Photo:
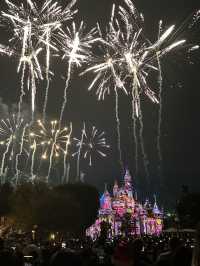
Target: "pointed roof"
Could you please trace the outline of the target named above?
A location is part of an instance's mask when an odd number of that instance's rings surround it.
[[[146,198],[144,205],[144,206],[146,209],[150,209],[151,207],[151,205],[148,198]]]
[[[110,199],[110,193],[109,193],[107,188],[107,184],[105,182],[104,192],[100,198],[100,206],[103,207],[106,199],[107,198],[109,197]]]
[[[125,173],[124,178],[125,182],[131,182],[132,178],[130,172],[128,168],[127,167]]]
[[[138,196],[137,191],[135,191],[135,196],[134,194],[135,197],[136,202],[138,200]]]
[[[115,180],[113,188],[118,188],[119,186],[118,187],[118,182],[119,181]]]
[[[110,196],[110,192],[109,194],[107,187],[107,183],[105,183],[104,192],[104,194],[102,195],[106,196]]]
[[[155,194],[154,196],[154,200],[153,213],[156,214],[161,214],[161,212],[158,207],[157,203],[157,199]]]

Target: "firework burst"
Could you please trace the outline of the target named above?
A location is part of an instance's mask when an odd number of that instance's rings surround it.
[[[74,22],[73,22],[71,27],[67,27],[66,32],[63,31],[60,35],[62,46],[63,55],[62,59],[67,60],[68,64],[68,66],[65,85],[64,94],[63,98],[64,98],[61,110],[60,119],[60,123],[62,122],[63,114],[66,106],[67,100],[67,91],[71,77],[71,74],[73,67],[79,68],[85,63],[87,63],[92,60],[92,56],[91,52],[92,46],[97,40],[96,36],[97,32],[96,28],[92,28],[89,32],[86,32],[84,23],[82,22],[81,22],[79,27],[78,28]]]
[[[76,0],[71,1],[65,8],[61,6],[56,2],[46,0],[41,9],[37,8],[35,14],[36,18],[36,23],[38,26],[38,38],[40,45],[45,46],[46,56],[46,71],[45,69],[47,85],[46,88],[45,99],[43,109],[43,120],[45,120],[45,116],[48,98],[48,94],[50,82],[49,78],[50,68],[50,60],[52,56],[52,52],[55,53],[59,53],[62,44],[60,41],[60,36],[63,32],[62,28],[68,21],[72,20],[74,16],[77,12],[77,10],[73,10],[74,5],[76,4]]]
[[[67,153],[69,142],[69,131],[67,127],[61,128],[60,129],[59,124],[57,120],[52,121],[49,123],[44,123],[40,120],[38,120],[36,129],[29,134],[31,135],[29,135],[32,140],[32,147],[34,156],[35,156],[35,152],[38,146],[42,151],[41,159],[45,160],[49,160],[49,166],[48,170],[47,179],[48,181],[49,177],[53,163],[53,161],[63,156]]]
[[[37,46],[36,32],[36,28],[32,22],[33,18],[32,13],[31,1],[27,1],[26,6],[22,5],[18,6],[9,1],[6,1],[9,9],[5,12],[1,12],[1,19],[5,26],[9,28],[12,36],[9,40],[9,47],[6,47],[1,51],[8,55],[16,57],[18,60],[17,72],[21,74],[21,93],[19,103],[19,118],[20,116],[20,110],[23,98],[25,94],[24,88],[24,84],[25,74],[27,74],[27,89],[29,90],[31,86],[32,113],[34,113],[35,107],[36,81],[37,77],[42,79],[41,68],[38,59],[38,55],[42,49]]]
[[[47,83],[43,113],[45,117],[49,86],[50,63],[51,51],[58,52],[58,35],[64,23],[72,19],[77,10],[71,10],[74,6],[77,0],[73,0],[64,8],[57,3],[51,0],[46,0],[40,9],[35,2],[28,0],[24,1],[21,5],[17,5],[7,0],[5,0],[8,7],[7,11],[1,13],[1,21],[4,26],[9,29],[12,36],[9,40],[9,47],[1,45],[0,52],[9,56],[18,56],[18,63],[17,72],[21,74],[21,92],[19,104],[19,118],[20,116],[20,109],[23,97],[25,95],[24,86],[24,78],[26,73],[28,73],[27,82],[27,89],[31,88],[32,114],[35,110],[36,80],[37,78],[43,79],[41,71],[42,67],[40,64],[37,56],[42,50],[46,50],[46,67],[45,71]],[[26,72],[27,65],[28,67]]]
[[[109,148],[110,146],[106,143],[105,132],[99,132],[94,126],[90,129],[86,129],[86,127],[85,122],[83,125],[81,137],[80,139],[74,137],[74,141],[76,145],[77,150],[76,152],[72,154],[72,156],[76,156],[77,154],[77,174],[79,178],[80,170],[80,159],[81,157],[89,162],[89,166],[93,166],[92,165],[93,158],[97,156],[106,157],[106,152]]]
[[[134,131],[134,138],[136,144],[138,142],[136,134],[137,119],[139,119],[139,125],[143,128],[141,104],[141,95],[143,94],[147,97],[154,103],[159,103],[159,98],[154,91],[150,88],[148,80],[152,72],[160,72],[159,61],[165,56],[172,51],[184,46],[186,42],[185,40],[175,40],[175,26],[173,25],[159,35],[158,40],[154,43],[145,37],[144,30],[144,18],[137,10],[130,0],[124,0],[124,7],[120,5],[117,9],[114,4],[113,7],[110,22],[105,35],[101,34],[101,29],[99,29],[99,46],[104,55],[91,63],[91,65],[81,74],[86,74],[87,72],[91,72],[95,75],[93,80],[88,89],[91,90],[96,84],[98,100],[104,99],[106,93],[110,93],[111,88],[115,91],[117,103],[117,90],[121,89],[127,94],[131,94],[132,104],[132,115]],[[116,105],[116,117],[118,128],[118,143],[120,146],[120,137],[119,130],[120,126],[119,121],[118,108]],[[143,133],[140,128],[140,142],[143,143]],[[147,157],[143,147],[142,149],[144,158]],[[135,150],[136,163],[137,165],[137,150]]]
[[[19,169],[18,171],[19,158],[22,154],[23,153],[27,155],[27,151],[24,147],[24,140],[25,132],[28,126],[22,118],[19,121],[17,116],[13,115],[11,117],[6,119],[2,119],[0,122],[0,144],[4,150],[2,154],[1,163],[0,175],[2,176],[4,175],[5,165],[8,167],[10,161],[12,163],[12,167],[15,163],[15,174],[18,176]]]

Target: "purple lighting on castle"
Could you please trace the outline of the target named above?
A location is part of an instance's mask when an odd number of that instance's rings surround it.
[[[144,204],[140,203],[137,198],[137,194],[136,190],[132,187],[132,179],[128,169],[126,171],[124,178],[124,183],[120,188],[116,181],[113,187],[113,196],[111,196],[106,187],[104,192],[100,200],[100,207],[99,211],[98,218],[94,224],[89,228],[87,230],[86,234],[92,238],[92,239],[96,239],[100,234],[101,228],[101,223],[105,222],[109,224],[109,237],[119,236],[124,234],[123,226],[125,218],[129,216],[129,225],[127,229],[129,235],[136,236],[147,234],[148,235],[158,235],[162,232],[163,224],[163,213],[159,209],[157,204],[156,197],[153,207],[147,199]]]

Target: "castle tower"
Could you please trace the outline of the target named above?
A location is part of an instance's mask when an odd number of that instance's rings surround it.
[[[119,190],[118,182],[116,180],[113,187],[113,194],[114,198],[117,198]]]
[[[125,186],[128,186],[126,187],[131,186],[132,179],[130,173],[128,169],[127,168],[124,176],[124,180]]]
[[[151,205],[148,199],[147,198],[144,204],[144,208],[147,210],[153,209],[151,207]]]
[[[136,190],[135,192],[135,196],[134,194],[135,200],[136,201],[138,201],[138,195]]]
[[[155,216],[160,216],[161,213],[158,207],[157,202],[156,195],[154,195],[154,201],[153,212]]]
[[[124,188],[129,197],[131,197],[132,199],[133,195],[132,180],[132,178],[128,169],[127,168],[124,176]]]
[[[110,193],[109,193],[107,188],[107,184],[105,184],[105,187],[104,192],[100,200],[101,209],[110,209],[112,208],[111,203],[111,198]]]

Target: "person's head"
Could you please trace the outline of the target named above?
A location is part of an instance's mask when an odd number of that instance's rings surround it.
[[[138,239],[135,239],[133,243],[133,247],[134,253],[138,254],[142,251],[144,244],[142,239],[140,238],[136,238]]]
[[[15,252],[22,252],[23,248],[21,244],[17,243],[16,245]]]
[[[53,266],[81,266],[81,261],[79,256],[73,252],[68,252],[61,250],[63,251],[58,252],[54,257],[53,260],[52,260],[50,265]]]

